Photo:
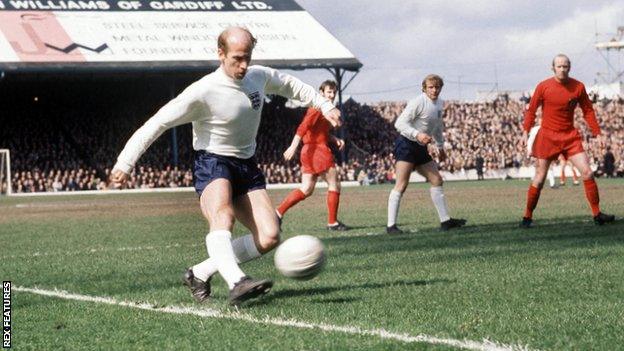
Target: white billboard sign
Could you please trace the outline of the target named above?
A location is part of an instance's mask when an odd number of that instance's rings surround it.
[[[351,52],[346,48],[310,15],[293,1],[275,0],[267,1],[68,1],[0,0],[0,63],[106,63],[169,62],[175,63],[217,61],[216,38],[224,28],[234,25],[246,26],[258,40],[253,59],[257,61],[321,61],[326,60],[359,64]]]

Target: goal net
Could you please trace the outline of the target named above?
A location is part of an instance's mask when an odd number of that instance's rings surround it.
[[[8,149],[0,149],[0,195],[11,195],[12,191],[11,186],[10,161],[10,153]]]

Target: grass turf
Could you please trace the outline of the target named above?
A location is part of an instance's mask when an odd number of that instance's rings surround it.
[[[486,181],[445,184],[445,191],[453,216],[468,218],[468,227],[446,233],[438,231],[439,224],[425,184],[411,185],[402,200],[399,226],[413,232],[393,237],[385,235],[387,185],[343,189],[339,218],[354,229],[345,233],[326,232],[325,191],[321,189],[287,213],[283,226],[285,238],[302,233],[321,237],[328,253],[328,263],[322,275],[308,282],[293,281],[279,275],[272,265],[272,254],[242,267],[252,276],[274,278],[275,289],[261,300],[248,303],[241,312],[258,319],[267,317],[372,329],[382,328],[391,332],[480,341],[486,339],[538,349],[619,349],[624,345],[624,286],[624,222],[598,227],[593,225],[581,186],[544,190],[535,214],[536,227],[526,231],[517,227],[523,211],[528,181]],[[148,302],[158,306],[188,306],[228,312],[234,310],[226,304],[227,286],[220,278],[213,279],[214,298],[205,306],[196,305],[179,281],[184,268],[205,259],[204,237],[207,230],[193,193],[0,199],[1,277],[17,285],[139,302]],[[165,349],[188,350],[197,348],[251,350],[336,349],[453,349],[446,346],[385,340],[378,337],[251,323],[236,319],[219,319],[161,313],[13,292],[13,341],[15,349]],[[599,180],[603,210],[621,217],[624,206],[624,182],[617,180]],[[276,205],[288,191],[270,191]],[[244,227],[236,226],[235,234],[245,233]]]

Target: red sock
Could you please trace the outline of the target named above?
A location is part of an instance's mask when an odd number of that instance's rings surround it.
[[[565,169],[565,165],[561,167],[560,184],[564,184],[566,180]]]
[[[299,189],[294,189],[296,190],[291,191],[288,195],[282,202],[277,209],[277,210],[282,217],[285,214],[287,210],[306,198],[305,194]]]
[[[533,211],[536,207],[540,196],[541,190],[540,188],[536,188],[531,184],[528,190],[527,195],[527,204],[524,217],[528,218],[532,218]]]
[[[597,185],[594,179],[590,179],[588,180],[584,180],[584,185],[586,197],[590,205],[594,217],[600,212],[599,203],[599,194]]]
[[[337,214],[339,205],[339,201],[340,193],[335,191],[328,191],[327,194],[328,221],[328,224],[333,224],[337,222]]]

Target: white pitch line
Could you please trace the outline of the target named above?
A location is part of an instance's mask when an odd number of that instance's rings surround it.
[[[424,343],[436,345],[444,345],[468,350],[489,351],[529,351],[527,346],[507,345],[484,339],[483,341],[463,340],[443,338],[421,334],[415,336],[404,333],[396,333],[382,329],[364,329],[354,326],[343,326],[319,323],[313,323],[288,319],[272,318],[268,316],[260,318],[237,312],[220,311],[208,308],[197,308],[182,306],[157,307],[153,304],[127,301],[119,301],[109,297],[100,297],[70,293],[62,290],[48,290],[36,288],[14,287],[15,291],[23,292],[69,300],[89,302],[126,307],[156,312],[199,316],[200,317],[238,320],[258,324],[279,326],[304,329],[317,329],[329,332],[336,332],[354,335],[371,336],[408,343]]]

